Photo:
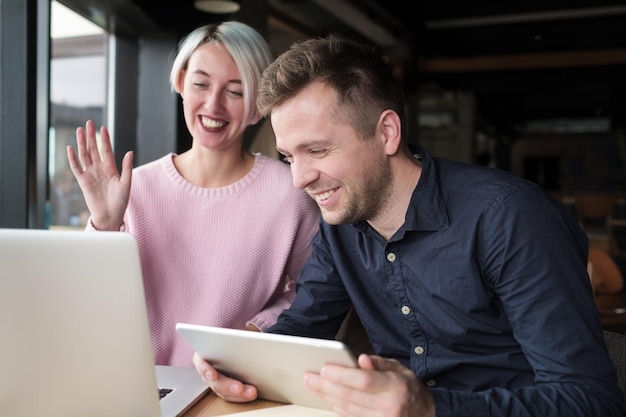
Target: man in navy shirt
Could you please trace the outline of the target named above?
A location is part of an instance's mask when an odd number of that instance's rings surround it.
[[[261,111],[270,115],[279,151],[291,165],[294,185],[307,191],[317,202],[324,217],[313,243],[313,253],[298,279],[296,299],[268,332],[333,339],[349,309],[354,306],[377,355],[360,354],[358,370],[329,365],[305,377],[305,384],[320,395],[341,416],[483,417],[488,416],[513,416],[624,417],[625,405],[605,343],[586,268],[588,239],[574,218],[538,186],[503,171],[435,158],[421,147],[410,148],[404,136],[404,99],[382,56],[369,46],[333,37],[297,43],[265,70],[258,101]],[[218,395],[229,401],[248,401],[257,397],[256,388],[223,376],[194,354],[195,367]]]

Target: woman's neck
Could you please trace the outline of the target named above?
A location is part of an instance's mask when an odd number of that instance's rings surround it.
[[[251,171],[254,165],[255,157],[247,151],[233,152],[217,152],[213,150],[197,150],[193,148],[174,157],[174,165],[182,177],[189,182],[199,187],[206,188],[218,188],[230,185],[240,180]]]

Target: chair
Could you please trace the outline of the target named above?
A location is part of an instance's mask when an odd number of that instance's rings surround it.
[[[624,394],[624,400],[626,403],[626,335],[610,331],[604,330],[604,336],[609,355],[615,366],[617,373],[618,383]]]
[[[605,250],[594,247],[589,247],[588,260],[588,272],[593,288],[594,294],[615,294],[622,290],[624,286],[624,280],[623,275],[613,257]]]
[[[615,250],[615,246],[613,234],[613,217],[619,198],[618,194],[600,193],[575,193],[575,205],[578,222],[588,235],[590,240],[590,245],[602,248],[611,253]]]

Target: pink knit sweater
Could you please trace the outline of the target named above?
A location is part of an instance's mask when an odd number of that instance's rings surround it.
[[[241,329],[249,322],[263,330],[274,323],[279,313],[290,304],[295,294],[294,281],[310,253],[310,242],[318,227],[319,210],[313,200],[302,191],[293,188],[289,167],[280,161],[258,154],[253,168],[247,176],[232,185],[212,189],[195,187],[180,176],[173,163],[173,154],[168,154],[160,159],[134,169],[129,205],[125,217],[126,230],[136,236],[140,251],[154,354],[157,365],[191,366],[192,348],[175,332],[175,323],[181,322]]]

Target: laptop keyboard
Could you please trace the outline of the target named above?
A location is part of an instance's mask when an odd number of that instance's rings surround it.
[[[164,398],[166,396],[173,391],[172,389],[164,388],[160,388],[158,389],[159,393],[159,398],[160,400]]]

